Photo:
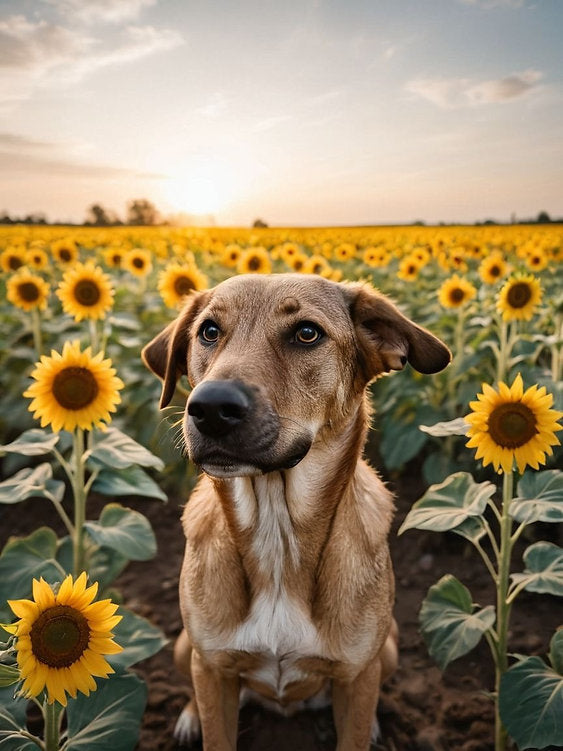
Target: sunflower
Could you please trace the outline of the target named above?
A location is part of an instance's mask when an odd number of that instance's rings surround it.
[[[544,269],[548,264],[548,255],[540,248],[538,248],[528,254],[526,258],[526,263],[529,269],[533,271],[539,271]]]
[[[505,321],[522,320],[530,320],[534,314],[536,306],[540,303],[542,293],[539,281],[532,275],[528,275],[520,274],[513,277],[507,281],[500,291],[497,303],[497,308]]]
[[[123,260],[123,267],[138,277],[142,277],[148,274],[152,269],[152,263],[151,254],[149,250],[142,248],[133,248],[127,252]]]
[[[487,384],[483,384],[483,393],[477,395],[478,401],[470,402],[472,412],[463,419],[470,425],[466,435],[470,438],[466,445],[471,448],[477,448],[476,459],[483,459],[484,467],[492,463],[497,471],[511,472],[515,460],[519,473],[523,473],[527,464],[536,469],[545,462],[545,456],[553,453],[551,447],[560,443],[555,433],[563,428],[557,421],[563,417],[563,413],[551,409],[553,402],[553,396],[546,392],[546,388],[533,385],[524,392],[522,376],[518,374],[510,388],[502,380],[498,385],[498,391]]]
[[[26,252],[24,248],[13,246],[5,249],[0,255],[0,266],[3,271],[8,272],[12,272],[17,270],[26,264]]]
[[[483,259],[479,267],[479,275],[482,281],[487,284],[494,284],[507,273],[508,267],[503,257],[500,253],[493,253],[484,259]]]
[[[332,273],[332,268],[326,259],[322,255],[316,254],[308,258],[302,269],[303,273],[320,275],[326,277]]]
[[[443,282],[438,292],[439,301],[442,306],[448,308],[458,308],[462,306],[476,295],[476,288],[470,282],[454,273],[454,275]]]
[[[27,267],[22,267],[8,280],[6,285],[7,291],[7,299],[18,307],[28,312],[35,308],[43,310],[46,308],[50,286],[44,279],[37,275],[32,273]]]
[[[106,265],[112,268],[120,268],[122,265],[124,254],[123,249],[118,246],[111,246],[103,250],[103,255]]]
[[[72,268],[65,272],[57,290],[57,295],[61,301],[65,313],[73,315],[76,321],[80,321],[85,318],[97,320],[103,318],[113,305],[113,289],[110,278],[90,260],[85,263],[76,263]]]
[[[33,247],[26,251],[26,265],[27,265],[37,270],[43,270],[49,266],[49,259],[48,255],[44,249],[39,247]]]
[[[242,253],[240,246],[234,243],[229,243],[224,249],[221,255],[221,262],[226,266],[232,268],[236,267],[238,263]]]
[[[51,252],[54,258],[63,266],[68,266],[73,263],[78,259],[78,249],[75,242],[72,240],[62,240],[51,244]]]
[[[171,308],[175,308],[183,304],[187,295],[196,290],[204,290],[207,286],[207,277],[195,266],[187,265],[173,262],[160,272],[158,283],[158,289],[166,305]]]
[[[386,247],[378,246],[368,246],[363,253],[363,262],[367,265],[375,268],[387,266],[391,259],[391,254]]]
[[[401,261],[397,275],[400,278],[406,281],[413,281],[417,278],[421,265],[419,261],[410,254]]]
[[[333,250],[334,258],[338,261],[345,262],[352,259],[356,257],[356,247],[353,243],[347,242],[338,244]]]
[[[116,406],[121,400],[118,390],[124,387],[123,382],[117,377],[109,359],[103,359],[103,351],[92,357],[90,346],[81,353],[79,342],[65,342],[62,354],[52,350],[51,357],[42,356],[31,376],[35,381],[22,395],[33,399],[28,409],[33,412],[35,418],[40,418],[42,428],[51,423],[53,431],[57,432],[63,429],[71,431],[77,427],[88,430],[111,420],[110,413],[116,411]]]
[[[237,271],[240,273],[262,273],[267,274],[271,272],[271,259],[265,247],[258,246],[243,252],[237,264]]]
[[[123,617],[115,614],[118,606],[109,599],[93,602],[98,590],[97,582],[87,588],[87,575],[83,572],[73,583],[71,574],[65,578],[56,594],[43,579],[33,581],[33,599],[8,600],[8,604],[19,620],[7,628],[16,635],[17,662],[23,682],[22,692],[29,697],[38,696],[43,690],[47,690],[47,701],[51,705],[55,700],[66,707],[68,694],[75,698],[78,691],[87,695],[98,688],[93,676],[105,678],[115,671],[102,656],[120,652],[123,648],[113,641],[111,630]]]
[[[305,272],[306,264],[308,263],[309,259],[307,255],[303,253],[298,253],[287,260],[287,264],[294,272],[303,273]]]

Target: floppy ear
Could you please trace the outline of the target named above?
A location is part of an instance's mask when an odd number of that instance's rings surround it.
[[[177,381],[181,375],[187,374],[187,359],[189,338],[191,325],[199,312],[207,295],[203,293],[194,292],[176,320],[171,323],[142,349],[141,356],[146,366],[163,380],[163,388],[159,405],[161,409],[168,405],[174,393]]]
[[[447,366],[451,359],[451,354],[447,346],[431,333],[408,319],[386,297],[369,287],[356,285],[351,288],[356,293],[351,306],[351,313],[356,329],[363,367],[369,380],[378,374],[401,369],[409,362],[418,372],[426,374],[439,372]]]

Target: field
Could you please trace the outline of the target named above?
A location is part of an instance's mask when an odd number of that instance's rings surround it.
[[[0,451],[0,549],[13,535],[28,541],[16,550],[28,574],[57,580],[48,555],[38,555],[30,540],[40,527],[54,530],[54,558],[67,572],[77,572],[77,560],[98,574],[104,588],[138,618],[147,618],[145,648],[127,663],[149,685],[138,749],[173,749],[172,728],[185,696],[181,678],[171,668],[171,649],[154,626],[172,640],[181,627],[176,594],[183,544],[178,519],[196,475],[179,450],[177,422],[188,388],[184,382],[167,411],[159,412],[160,383],[140,362],[140,349],[173,318],[189,291],[207,288],[237,273],[310,273],[338,281],[368,282],[393,299],[405,314],[444,340],[453,352],[453,363],[439,376],[423,376],[410,369],[376,380],[371,387],[375,423],[365,453],[398,497],[391,547],[397,579],[397,616],[401,633],[401,665],[384,691],[380,708],[382,738],[377,748],[395,751],[492,751],[495,709],[483,692],[494,688],[494,669],[484,640],[469,654],[458,657],[442,674],[430,655],[417,618],[429,585],[449,572],[471,587],[474,603],[494,603],[495,593],[482,560],[471,552],[471,540],[450,531],[443,534],[411,529],[396,535],[413,503],[433,484],[444,482],[453,473],[464,472],[497,485],[496,498],[501,494],[500,475],[477,459],[459,425],[484,384],[513,383],[519,372],[526,390],[534,384],[553,395],[553,409],[563,412],[563,226],[546,224],[517,226],[325,228],[316,229],[127,227],[0,227],[0,444],[5,448],[24,433],[29,437],[21,450]],[[84,425],[57,424],[57,411],[47,404],[31,413],[29,390],[38,360],[76,340],[94,354],[102,350],[120,380],[119,394],[103,419],[127,445],[92,466],[85,460],[82,501],[91,548],[74,548],[74,570],[63,537],[72,502],[72,463],[80,454],[75,436],[87,432],[83,457],[96,450]],[[241,715],[240,747],[244,749],[333,749],[334,735],[329,713],[322,711],[286,721],[250,706]],[[508,636],[509,652],[545,655],[560,620],[554,595],[530,587],[517,602]],[[117,500],[137,514],[126,518],[147,536],[147,552],[130,549],[122,560],[100,528],[105,502]],[[0,557],[0,624],[13,617],[4,601],[30,595],[30,583],[16,574]],[[526,529],[513,549],[514,566],[519,568],[524,547],[542,539],[561,545],[556,526],[541,523]],[[59,461],[34,487],[30,479],[53,430],[60,434]],[[540,461],[546,472],[562,468],[562,449],[558,445]],[[9,482],[19,473],[28,482],[25,490]],[[137,457],[127,464],[127,449]],[[155,557],[150,530],[159,549]]]

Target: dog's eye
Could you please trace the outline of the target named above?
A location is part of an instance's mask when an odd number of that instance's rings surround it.
[[[311,345],[317,343],[324,336],[324,332],[315,324],[306,322],[300,324],[295,331],[294,337],[294,341],[299,344],[306,345]]]
[[[210,344],[217,342],[221,332],[218,326],[212,320],[204,321],[199,330],[198,335],[200,339],[203,343]]]

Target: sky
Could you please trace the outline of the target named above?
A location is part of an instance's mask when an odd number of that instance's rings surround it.
[[[0,209],[19,216],[42,210],[51,221],[82,221],[95,202],[125,218],[128,201],[146,197],[164,214],[184,213],[222,225],[248,226],[257,218],[277,226],[460,222],[535,217],[542,210],[555,217],[563,214],[563,0],[0,0]]]

